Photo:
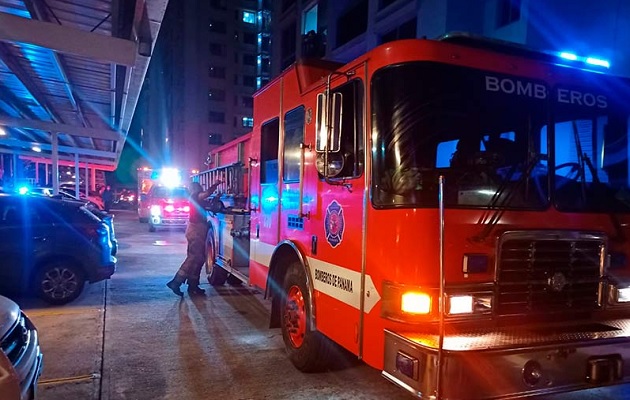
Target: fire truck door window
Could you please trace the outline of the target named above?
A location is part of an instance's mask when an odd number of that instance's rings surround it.
[[[340,107],[334,107],[333,111],[341,113],[339,126],[338,149],[334,154],[318,151],[317,160],[319,175],[323,178],[324,167],[323,169],[324,160],[327,156],[328,162],[328,175],[337,178],[356,178],[361,176],[363,172],[364,161],[363,106],[364,96],[363,82],[357,78],[336,88],[331,93],[340,94],[336,98],[341,100]],[[318,116],[324,111],[318,109]],[[318,103],[318,108],[324,104]]]
[[[261,130],[261,162],[260,160],[261,172],[260,179],[262,184],[276,183],[278,179],[278,157],[279,135],[279,118],[275,118],[263,124]]]
[[[304,106],[299,107],[290,111],[285,114],[285,122],[284,126],[285,132],[284,136],[283,157],[283,175],[284,182],[295,182],[299,181],[300,173],[301,150],[300,145],[304,139]]]

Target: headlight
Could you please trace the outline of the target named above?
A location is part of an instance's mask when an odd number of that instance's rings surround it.
[[[611,286],[611,289],[609,293],[609,303],[612,305],[619,304],[628,305],[630,302],[630,287],[621,287]]]
[[[450,296],[449,299],[449,314],[468,314],[472,313],[473,309],[473,296]]]
[[[452,316],[477,315],[488,314],[492,312],[492,295],[489,293],[478,293],[474,294],[454,294],[448,296],[448,315]]]
[[[160,216],[161,214],[161,207],[158,205],[152,205],[150,208],[150,214],[153,216]]]

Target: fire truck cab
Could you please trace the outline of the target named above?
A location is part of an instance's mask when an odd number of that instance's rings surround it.
[[[515,398],[630,382],[630,285],[629,275],[630,179],[630,80],[605,73],[590,59],[533,51],[516,45],[464,35],[448,35],[440,40],[402,40],[381,45],[346,65],[320,61],[299,61],[254,95],[254,130],[243,144],[226,144],[224,149],[235,154],[232,159],[192,178],[208,184],[229,174],[246,183],[237,193],[246,198],[243,206],[226,205],[210,213],[207,266],[210,284],[243,283],[260,288],[272,301],[271,326],[281,328],[289,359],[302,371],[319,370],[334,361],[334,346],[341,346],[383,373],[384,377],[420,398],[479,399]]]

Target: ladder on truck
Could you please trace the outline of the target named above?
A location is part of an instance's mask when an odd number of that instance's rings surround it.
[[[218,180],[223,181],[217,188],[218,195],[223,203],[225,208],[246,208],[247,192],[246,171],[242,162],[236,162],[228,165],[222,166],[200,172],[192,176],[192,181],[200,183],[205,190]]]

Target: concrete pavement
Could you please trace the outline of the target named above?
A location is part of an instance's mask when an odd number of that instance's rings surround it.
[[[260,293],[244,286],[215,288],[210,287],[202,274],[202,286],[209,293],[205,298],[177,298],[165,285],[178,268],[185,255],[185,239],[182,231],[162,231],[150,233],[146,224],[139,224],[132,212],[114,211],[117,236],[120,244],[118,270],[110,280],[87,286],[86,291],[77,301],[62,307],[47,306],[35,299],[19,300],[39,328],[45,360],[44,371],[39,388],[39,399],[47,400],[102,399],[309,399],[409,399],[407,394],[381,378],[379,372],[359,362],[340,357],[348,367],[343,370],[318,374],[303,374],[295,369],[286,357],[280,329],[268,329],[269,304]]]

